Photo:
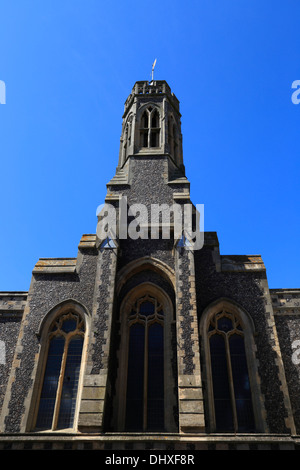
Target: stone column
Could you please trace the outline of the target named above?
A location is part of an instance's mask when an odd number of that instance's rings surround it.
[[[111,336],[112,318],[113,314],[116,270],[117,264],[117,248],[99,250],[93,307],[93,315],[90,342],[88,353],[88,357],[83,382],[83,386],[80,407],[78,425],[78,430],[89,432],[100,432],[103,430],[105,406],[105,401],[110,389],[110,385],[108,377],[108,365]]]
[[[178,378],[179,422],[179,430],[181,433],[192,432],[205,432],[204,410],[203,403],[202,383],[200,365],[199,339],[197,313],[195,284],[194,255],[192,250],[184,248],[176,251],[175,259],[176,265],[176,278],[177,342]]]

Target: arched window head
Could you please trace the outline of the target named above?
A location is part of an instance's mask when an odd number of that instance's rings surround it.
[[[209,346],[210,366],[213,396],[213,408],[215,427],[216,432],[250,432],[255,430],[255,422],[252,401],[252,397],[245,345],[244,331],[241,323],[239,317],[229,312],[223,310],[211,316],[206,332],[209,342]]]
[[[39,400],[39,405],[36,423],[36,430],[56,430],[69,428],[73,428],[74,422],[78,388],[78,383],[80,371],[85,328],[84,323],[80,315],[76,313],[70,312],[61,315],[54,320],[50,326],[47,340],[48,342],[48,352],[44,372],[43,383]]]
[[[140,148],[155,148],[160,147],[160,115],[158,111],[155,107],[149,106],[144,111],[141,117],[140,124]]]

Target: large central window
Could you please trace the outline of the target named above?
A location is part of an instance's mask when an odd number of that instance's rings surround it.
[[[127,388],[126,393],[126,408],[125,429],[128,431],[155,431],[164,429],[164,315],[162,307],[155,298],[147,295],[136,302],[128,318],[129,337],[128,356]]]
[[[174,432],[178,431],[177,415],[178,403],[176,381],[177,364],[174,307],[170,297],[157,283],[145,282],[133,288],[124,296],[120,305],[120,346],[117,352],[118,364],[118,370],[116,380],[116,392],[112,419],[113,429],[119,432]],[[145,274],[152,275],[152,271],[144,270]]]

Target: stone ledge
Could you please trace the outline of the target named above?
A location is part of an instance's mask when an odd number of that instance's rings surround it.
[[[262,259],[260,255],[220,255],[221,263],[221,270],[227,272],[234,272],[255,271],[266,271],[266,269]]]
[[[0,435],[0,450],[17,450],[30,449],[34,450],[43,449],[49,450],[62,449],[103,450],[107,449],[122,450],[130,443],[130,450],[139,450],[143,449],[154,450],[170,450],[170,445],[175,450],[225,450],[229,449],[234,450],[247,450],[251,449],[264,450],[294,450],[299,448],[300,444],[300,436],[280,435],[246,434],[237,435],[221,434],[207,434],[203,433],[199,434],[191,433],[187,434],[171,433],[164,434],[156,433],[149,434],[131,433],[88,434],[86,433],[61,433],[54,432],[50,433],[6,434]]]
[[[36,264],[32,272],[33,274],[56,273],[58,274],[63,273],[76,273],[76,268],[77,258],[40,258]]]
[[[91,248],[95,248],[96,244],[96,234],[85,234],[83,235],[82,236],[80,242],[78,246],[79,249]]]
[[[15,315],[22,314],[24,310],[27,300],[28,292],[0,292],[0,313],[2,317],[7,317]]]

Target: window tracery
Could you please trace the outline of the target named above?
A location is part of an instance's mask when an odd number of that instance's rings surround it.
[[[48,335],[48,346],[47,361],[45,367],[42,389],[40,395],[38,413],[35,427],[38,430],[57,430],[73,427],[75,414],[83,345],[85,329],[84,323],[81,317],[77,313],[69,312],[58,317],[51,325]]]
[[[178,401],[175,377],[174,360],[176,363],[176,352],[174,348],[174,310],[172,301],[166,292],[158,286],[150,282],[146,282],[130,290],[124,298],[120,306],[120,331],[121,339],[119,353],[119,365],[116,386],[116,403],[114,425],[118,431],[143,432],[158,432],[163,431],[176,432],[177,427],[176,418],[174,411],[178,405]]]
[[[144,111],[141,117],[140,124],[140,148],[155,148],[160,147],[160,115],[158,111],[155,107],[149,106]]]
[[[137,301],[128,317],[129,338],[128,357],[127,387],[126,400],[126,430],[139,430],[143,431],[160,430],[164,429],[164,316],[162,306],[156,298],[146,295]]]
[[[250,381],[244,337],[244,329],[238,316],[224,310],[215,314],[211,317],[208,325],[207,332],[209,343],[209,350],[211,377],[211,384],[213,392],[213,409],[215,425],[216,430],[222,432],[249,432],[255,430],[255,424],[252,400]]]

